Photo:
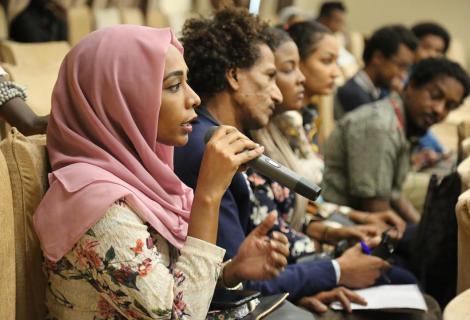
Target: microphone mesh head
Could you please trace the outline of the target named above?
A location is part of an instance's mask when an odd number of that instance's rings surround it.
[[[217,130],[218,126],[214,126],[210,128],[206,133],[204,137],[204,143],[207,144],[207,143],[211,138],[215,131]]]

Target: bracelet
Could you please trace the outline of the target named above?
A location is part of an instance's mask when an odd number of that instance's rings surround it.
[[[338,212],[346,216],[347,216],[351,213],[352,209],[352,208],[345,206],[339,206],[338,208]]]
[[[26,94],[25,89],[21,87],[10,81],[1,81],[0,84],[0,106],[4,105],[6,103],[12,99],[18,97],[24,100],[26,100]]]
[[[227,284],[226,286],[224,279],[224,274],[225,266],[233,260],[231,259],[230,259],[226,261],[222,264],[221,271],[219,277],[220,284],[225,288],[227,288]]]
[[[325,227],[322,233],[321,240],[323,242],[327,242],[327,233],[330,228],[329,226],[325,226]]]
[[[222,264],[221,271],[219,275],[218,283],[224,288],[230,290],[234,290],[241,289],[242,287],[242,283],[240,283],[232,287],[227,286],[225,282],[224,275],[225,268],[232,260],[233,259],[229,259]]]

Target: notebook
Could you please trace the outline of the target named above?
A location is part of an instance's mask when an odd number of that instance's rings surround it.
[[[386,309],[410,309],[427,311],[427,307],[424,298],[417,285],[413,284],[408,285],[385,285],[372,287],[364,289],[352,290],[364,298],[369,303],[365,306],[353,303],[351,305],[352,310],[363,310]],[[339,302],[334,302],[329,306],[335,310],[342,310],[343,308]]]

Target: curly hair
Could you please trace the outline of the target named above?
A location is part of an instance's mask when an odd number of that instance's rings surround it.
[[[469,95],[470,91],[470,78],[463,68],[457,63],[444,58],[429,58],[421,61],[415,65],[410,75],[409,83],[415,87],[421,87],[424,85],[441,76],[447,76],[453,78],[462,84],[464,90],[463,99]]]
[[[181,41],[184,47],[184,57],[189,69],[188,81],[192,88],[205,100],[226,89],[228,85],[226,78],[226,72],[233,68],[249,68],[254,65],[259,57],[259,44],[269,42],[268,25],[257,17],[251,14],[244,8],[231,8],[222,9],[216,12],[213,18],[197,18],[189,19],[183,26]]]
[[[444,43],[444,53],[446,53],[448,49],[450,41],[450,36],[446,29],[440,25],[436,23],[432,22],[425,22],[414,25],[411,29],[412,31],[419,40],[429,35],[434,35],[441,38]]]

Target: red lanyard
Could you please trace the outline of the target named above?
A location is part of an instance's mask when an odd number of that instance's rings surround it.
[[[393,98],[389,98],[389,100],[394,110],[396,117],[398,121],[398,125],[397,125],[399,129],[404,130],[405,121],[402,110],[397,100]]]

